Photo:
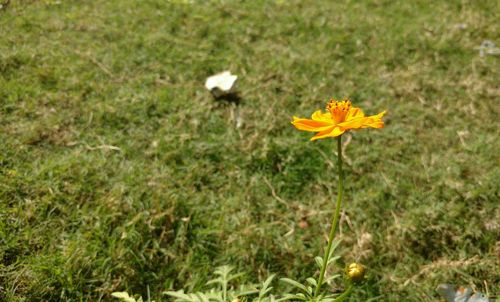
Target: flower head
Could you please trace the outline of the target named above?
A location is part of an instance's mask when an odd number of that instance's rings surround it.
[[[346,99],[339,101],[331,99],[326,106],[327,112],[324,113],[320,110],[315,111],[312,115],[310,119],[299,118],[294,116],[292,123],[298,130],[313,132],[317,132],[317,134],[310,139],[315,140],[330,137],[336,137],[351,129],[370,128],[383,128],[384,124],[382,118],[386,112],[386,110],[376,115],[370,116],[365,116],[363,112],[360,108],[353,107],[350,100]]]
[[[361,264],[355,263],[350,263],[346,268],[346,274],[349,279],[354,282],[359,282],[363,281],[365,273],[365,268]]]

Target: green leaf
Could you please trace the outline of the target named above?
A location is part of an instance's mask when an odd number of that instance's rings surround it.
[[[111,295],[114,297],[126,302],[137,302],[132,296],[131,298],[127,292],[113,292]]]
[[[259,292],[259,300],[260,300],[266,296],[272,289],[272,287],[269,287],[269,286],[274,278],[276,276],[273,274],[267,278],[262,285],[262,286]]]
[[[287,283],[301,290],[305,293],[308,293],[307,287],[302,284],[294,280],[287,278],[281,278],[280,281]]]
[[[329,283],[334,280],[342,276],[340,274],[336,274],[332,276],[326,278],[325,281],[327,283]]]
[[[337,260],[341,258],[340,256],[336,256],[331,258],[330,258],[328,262],[328,266],[329,265],[337,261]]]
[[[311,297],[313,295],[313,291],[312,287],[308,286],[307,288],[307,292]]]
[[[219,284],[223,284],[224,281],[223,278],[214,278],[216,279],[212,279],[207,282],[206,285],[209,285],[217,283]]]
[[[277,302],[292,300],[298,300],[307,301],[308,299],[302,294],[296,294],[298,295],[290,294],[286,294],[281,298],[274,301]]]
[[[223,302],[222,293],[221,291],[211,288],[209,292],[206,292],[204,293],[208,296],[209,300],[219,302]]]
[[[226,279],[227,283],[228,282],[230,281],[238,278],[245,275],[244,273],[239,273],[232,275],[228,275]]]
[[[321,269],[323,265],[323,258],[319,256],[317,256],[316,258],[315,256],[315,261],[317,266],[318,266],[319,269]]]
[[[165,295],[167,295],[178,299],[175,300],[180,301],[192,301],[191,297],[183,292],[183,290],[179,290],[181,291],[167,291],[162,293]]]
[[[235,293],[235,297],[239,297],[244,296],[255,294],[259,292],[257,289],[252,289],[254,290],[248,289],[250,290],[242,291]]]
[[[199,292],[195,294],[199,300],[199,301],[204,302],[209,302],[209,300],[207,296],[203,293],[201,292]]]
[[[310,277],[306,279],[307,282],[314,287],[318,286],[317,285],[317,282],[314,278]]]
[[[215,274],[220,276],[224,278],[222,279],[227,279],[227,277],[234,268],[230,266],[226,265],[216,268],[214,274]]]
[[[341,241],[339,240],[337,240],[333,242],[332,247],[328,256],[327,264],[330,264],[332,260],[331,260],[334,253],[336,249],[340,243]]]

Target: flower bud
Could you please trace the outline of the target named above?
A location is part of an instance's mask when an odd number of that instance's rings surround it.
[[[355,283],[363,281],[365,273],[365,268],[361,264],[355,263],[351,263],[346,267],[346,271],[345,272],[348,278]]]

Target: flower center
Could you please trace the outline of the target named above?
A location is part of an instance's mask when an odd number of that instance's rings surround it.
[[[345,117],[349,111],[352,105],[350,101],[347,99],[340,101],[336,101],[335,99],[331,99],[327,105],[326,108],[330,113],[333,120],[337,123],[339,123],[345,121]]]

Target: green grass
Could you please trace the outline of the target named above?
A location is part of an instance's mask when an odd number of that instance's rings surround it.
[[[146,292],[147,285],[157,300],[165,289],[199,289],[217,265],[230,264],[247,273],[248,280],[263,280],[271,273],[302,280],[314,272],[314,257],[322,252],[336,193],[335,140],[308,142],[309,134],[292,129],[291,115],[305,116],[324,106],[329,97],[349,97],[370,115],[387,108],[386,129],[355,132],[346,136],[346,187],[340,237],[344,240],[338,251],[346,262],[357,260],[368,266],[369,280],[353,294],[351,301],[437,301],[435,287],[440,283],[465,284],[494,296],[500,294],[500,229],[499,186],[500,172],[498,56],[480,56],[477,48],[484,39],[498,43],[498,1],[342,1],[203,1],[182,5],[173,1],[13,1],[0,12],[0,301],[109,301],[111,291]],[[205,77],[228,68],[239,76],[240,106],[214,101],[203,85]],[[235,128],[237,110],[244,124]]]

